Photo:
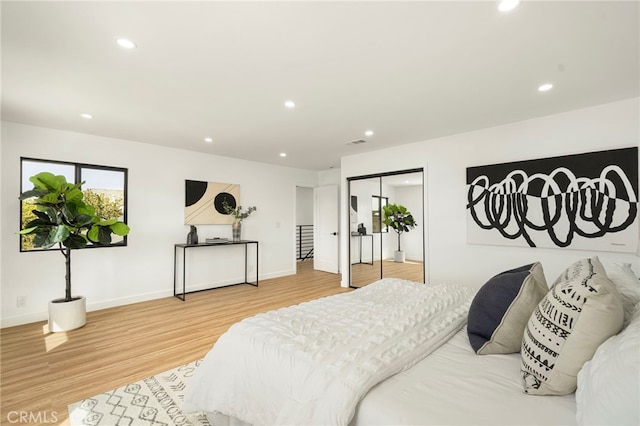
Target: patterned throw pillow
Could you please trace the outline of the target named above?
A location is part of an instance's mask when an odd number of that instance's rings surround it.
[[[623,321],[623,311],[620,297],[614,285],[608,278],[602,265],[597,257],[577,261],[561,274],[549,292],[536,307],[527,324],[522,343],[522,358],[521,369],[523,377],[525,393],[541,395],[562,395],[574,392],[576,388],[577,374],[585,362],[591,359],[600,344],[621,330]]]
[[[547,294],[548,290],[541,263],[538,262],[503,272],[493,277],[482,286],[474,298],[468,314],[467,332],[471,346],[477,354],[499,354],[516,353],[520,351],[524,329],[531,314],[540,301]]]

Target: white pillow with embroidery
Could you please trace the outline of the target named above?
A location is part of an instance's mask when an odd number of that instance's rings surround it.
[[[622,302],[614,284],[607,276],[604,268],[597,257],[577,261],[564,271],[556,281],[551,289],[534,310],[527,324],[523,338],[521,353],[522,358],[521,367],[525,393],[537,395],[565,395],[575,391],[577,383],[577,375],[585,362],[592,358],[598,346],[622,329],[623,319]]]

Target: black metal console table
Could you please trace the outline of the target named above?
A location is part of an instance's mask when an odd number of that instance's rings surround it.
[[[371,234],[351,234],[352,237],[357,237],[359,241],[359,262],[351,263],[354,264],[368,264],[372,265],[374,264],[373,260],[374,240],[373,235]],[[362,238],[364,237],[370,237],[371,239],[371,261],[369,262],[363,262],[362,259]]]
[[[257,287],[259,283],[258,275],[258,241],[242,240],[238,242],[210,243],[188,244],[174,244],[174,296],[184,301],[186,300],[186,294],[197,293],[195,292],[205,291],[228,286],[246,284],[252,285]],[[207,247],[224,247],[233,246],[236,245],[244,245],[245,274],[243,282],[204,289],[197,290],[186,292],[186,255],[187,249]],[[255,244],[256,252],[256,275],[255,282],[248,282],[248,269],[247,265],[248,247],[251,244]],[[182,249],[182,257],[183,261],[182,268],[182,293],[177,292],[177,253],[179,249]]]

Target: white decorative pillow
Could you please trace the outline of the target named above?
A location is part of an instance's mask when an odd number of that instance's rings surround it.
[[[541,395],[562,395],[575,392],[578,372],[593,355],[600,344],[621,330],[623,321],[623,312],[621,300],[613,282],[608,278],[602,265],[597,257],[581,260],[573,264],[562,273],[548,293],[536,307],[527,324],[523,338],[521,351],[522,355],[521,371],[523,376],[525,393]]]
[[[610,338],[599,347],[591,360],[586,363],[580,371],[577,378],[576,403],[576,417],[579,425],[640,425],[640,305],[638,305],[630,324],[619,334]]]
[[[630,322],[636,306],[640,301],[640,281],[631,268],[631,263],[615,263],[606,266],[606,272],[608,276],[614,283],[621,297],[624,314],[624,321],[623,328]]]

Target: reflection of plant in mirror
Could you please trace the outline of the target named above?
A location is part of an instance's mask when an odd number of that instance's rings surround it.
[[[390,204],[386,206],[383,205],[384,217],[383,223],[387,226],[391,226],[398,235],[398,251],[401,251],[400,241],[400,237],[403,232],[408,232],[418,225],[411,214],[406,207],[398,204]]]

